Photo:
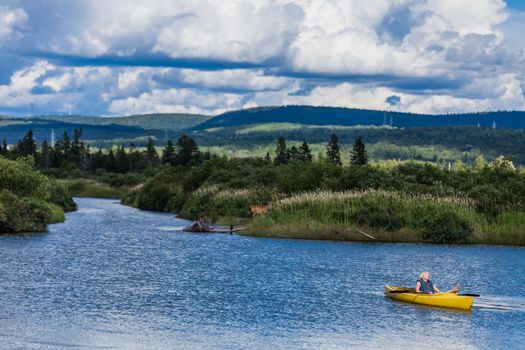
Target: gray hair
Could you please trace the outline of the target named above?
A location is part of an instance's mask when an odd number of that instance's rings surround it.
[[[429,275],[431,274],[427,271],[423,271],[421,274],[420,272],[419,279],[422,279],[425,274],[429,274]]]

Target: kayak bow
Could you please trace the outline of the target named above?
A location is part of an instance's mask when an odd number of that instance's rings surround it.
[[[384,287],[386,296],[394,300],[418,304],[438,307],[451,308],[465,310],[470,310],[473,302],[473,296],[462,296],[452,292],[432,294],[416,293],[414,288],[410,288],[388,285]]]

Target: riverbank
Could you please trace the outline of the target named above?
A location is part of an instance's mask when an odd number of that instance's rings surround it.
[[[65,211],[71,211],[76,210],[76,205],[63,186],[54,180],[50,179],[34,169],[34,159],[30,157],[25,157],[14,160],[10,160],[0,157],[0,233],[44,232],[48,224],[61,222],[65,221]]]

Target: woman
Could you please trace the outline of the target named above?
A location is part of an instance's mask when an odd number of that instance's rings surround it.
[[[433,294],[437,293],[441,293],[441,292],[437,287],[433,285],[432,281],[430,281],[430,276],[429,272],[426,271],[421,273],[418,280],[416,284],[416,292],[419,293]],[[443,293],[457,293],[459,289],[456,285],[452,290]]]

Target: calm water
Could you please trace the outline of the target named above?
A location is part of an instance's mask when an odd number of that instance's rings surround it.
[[[78,199],[79,211],[68,215],[66,223],[51,226],[48,233],[41,234],[0,236],[0,349],[73,349],[77,348],[128,349],[379,349],[426,347],[436,349],[524,349],[525,343],[525,248],[475,246],[469,247],[402,244],[367,244],[250,238],[233,235],[177,233],[188,222],[169,215],[135,210],[108,200]],[[382,297],[382,286],[387,283],[413,285],[419,272],[425,268],[434,272],[433,280],[444,289],[460,281],[463,291],[483,294],[471,312],[455,312],[394,302]]]

